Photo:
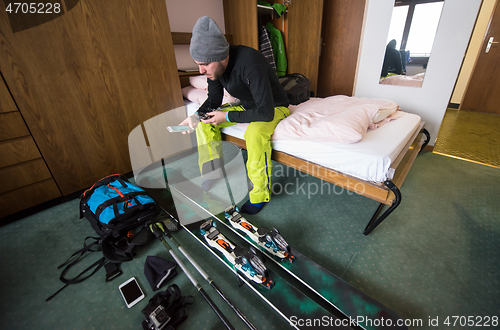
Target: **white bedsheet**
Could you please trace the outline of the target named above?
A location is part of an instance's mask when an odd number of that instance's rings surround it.
[[[393,171],[390,166],[420,124],[421,118],[417,115],[408,113],[402,117],[392,121],[375,130],[369,130],[361,141],[352,144],[332,143],[327,143],[293,140],[272,140],[274,149],[323,166],[366,181],[375,182],[382,182],[388,179],[392,179]],[[245,124],[224,128],[223,133],[242,139],[246,128]],[[198,109],[199,105],[185,100],[187,114],[191,115]]]

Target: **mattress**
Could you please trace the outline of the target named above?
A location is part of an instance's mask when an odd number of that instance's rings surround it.
[[[407,113],[400,118],[389,122],[374,130],[368,130],[366,134],[361,141],[351,144],[314,142],[302,140],[272,140],[273,149],[286,153],[293,156],[325,167],[362,180],[377,183],[393,178],[394,170],[390,168],[392,163],[397,157],[420,124],[421,119],[418,115]],[[246,124],[239,124],[222,129],[222,133],[244,140]],[[185,100],[187,114],[190,115],[197,111],[199,105],[195,103]]]

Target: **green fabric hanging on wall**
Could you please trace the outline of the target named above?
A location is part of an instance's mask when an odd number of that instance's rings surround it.
[[[276,11],[274,12],[278,15],[278,19],[287,9],[287,6],[283,4],[275,3],[272,4],[266,1],[257,1],[258,5],[262,5],[264,6],[271,7]]]
[[[280,30],[278,30],[272,23],[267,23],[266,27],[270,32],[270,39],[273,50],[274,57],[275,59],[277,76],[280,77],[286,75],[287,66],[287,62],[283,38]]]

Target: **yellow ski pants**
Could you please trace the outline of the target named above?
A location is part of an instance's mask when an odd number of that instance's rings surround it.
[[[253,184],[253,188],[249,194],[251,203],[269,202],[271,193],[271,179],[272,169],[271,154],[272,150],[271,145],[271,137],[276,127],[280,121],[290,115],[288,108],[284,107],[276,107],[274,118],[271,122],[251,122],[248,126],[244,135],[248,154],[248,159],[246,165],[248,176]],[[221,178],[222,173],[218,170],[223,163],[223,159],[221,143],[221,128],[228,127],[237,124],[232,122],[225,122],[219,125],[213,125],[200,122],[196,129],[197,142],[198,146],[200,172],[205,179],[210,179]],[[246,111],[242,105],[224,109],[221,111]]]

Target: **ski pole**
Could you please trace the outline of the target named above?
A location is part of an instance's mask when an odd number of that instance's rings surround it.
[[[201,267],[178,242],[172,235],[170,231],[166,228],[160,224],[159,224],[158,228],[163,231],[163,232],[174,244],[177,247],[193,266],[202,276],[214,289],[233,310],[247,326],[248,328],[254,330],[258,330],[247,318],[241,311],[224,293]],[[163,211],[168,214],[173,221],[178,222],[169,212],[162,208]]]
[[[235,330],[235,329],[226,318],[211,299],[206,293],[196,280],[191,274],[181,260],[177,256],[170,246],[165,240],[162,235],[161,230],[154,224],[150,224],[150,229],[153,233],[162,243],[167,249],[177,263],[192,283],[196,288],[197,290],[203,297],[226,327],[226,328],[231,330]]]

